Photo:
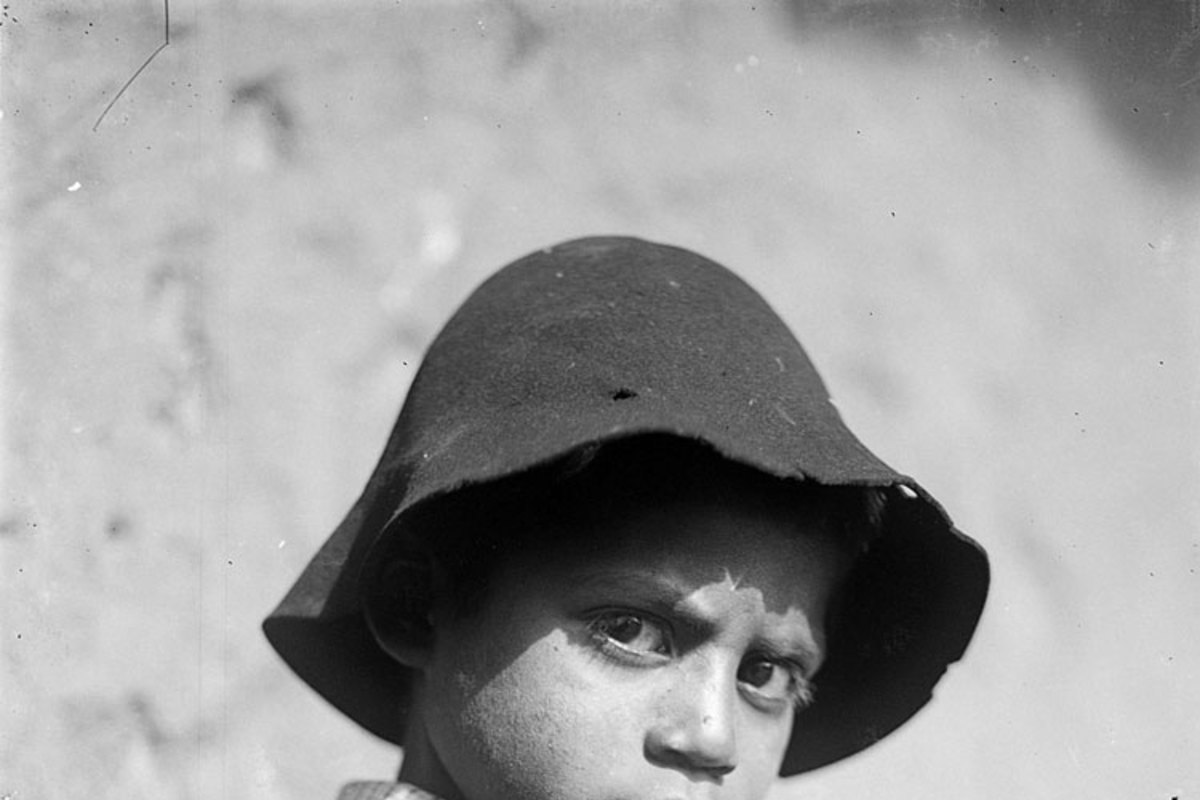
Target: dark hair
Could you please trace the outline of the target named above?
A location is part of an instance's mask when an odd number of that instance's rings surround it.
[[[547,466],[514,477],[462,489],[415,507],[394,530],[386,530],[365,575],[364,608],[377,636],[417,637],[428,633],[428,618],[438,586],[451,593],[453,613],[466,617],[478,611],[487,598],[490,577],[501,564],[516,556],[567,543],[584,551],[600,549],[606,543],[595,535],[573,536],[576,531],[594,532],[596,522],[619,510],[652,503],[668,503],[703,498],[711,502],[749,503],[795,511],[797,518],[816,519],[819,535],[827,535],[852,558],[863,552],[880,531],[884,492],[867,487],[825,486],[811,482],[776,478],[724,458],[702,443],[664,435],[645,435],[578,450]]]

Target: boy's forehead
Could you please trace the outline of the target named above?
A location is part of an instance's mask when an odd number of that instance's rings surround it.
[[[815,513],[804,508],[780,507],[758,502],[734,503],[697,496],[662,500],[649,499],[603,510],[572,528],[552,537],[550,551],[534,556],[572,580],[657,583],[666,588],[675,585],[680,589],[714,582],[787,584],[807,596],[812,588],[825,583],[827,573],[843,574],[849,567],[849,559],[837,545],[824,521]]]
[[[697,478],[693,475],[678,475],[678,483],[647,487],[641,484],[630,491],[609,492],[603,485],[573,500],[564,516],[567,542],[584,548],[623,549],[648,555],[683,544],[689,547],[727,545],[737,546],[750,537],[771,537],[773,546],[782,555],[794,551],[796,539],[829,538],[833,532],[826,511],[818,499],[797,492],[791,495],[771,494],[758,487],[734,480],[725,481],[719,465],[712,466],[712,477]]]

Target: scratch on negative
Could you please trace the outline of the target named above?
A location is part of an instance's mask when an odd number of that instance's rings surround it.
[[[129,78],[105,107],[98,117],[92,128],[93,133],[97,131],[100,125],[111,109],[131,85],[150,64],[170,43],[170,25],[169,0],[164,0],[163,4],[164,12],[164,40],[145,60]]]
[[[778,414],[793,427],[797,426],[796,422],[785,410],[780,403],[776,403],[774,407]]]

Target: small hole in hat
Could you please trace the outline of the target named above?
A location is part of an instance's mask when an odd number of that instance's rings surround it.
[[[627,388],[622,387],[614,391],[611,396],[614,401],[619,401],[638,397],[637,396],[637,392]]]

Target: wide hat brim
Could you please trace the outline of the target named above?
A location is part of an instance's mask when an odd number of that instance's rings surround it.
[[[416,506],[450,500],[456,491],[525,473],[589,446],[650,434],[675,436],[705,444],[722,456],[770,475],[833,486],[878,487],[887,499],[881,534],[853,570],[843,604],[845,611],[817,681],[817,700],[797,718],[780,775],[799,774],[852,755],[896,729],[926,704],[948,665],[961,657],[975,630],[988,591],[989,569],[983,549],[954,528],[944,511],[920,486],[874,457],[843,424],[816,370],[791,332],[758,294],[729,270],[690,251],[626,237],[580,239],[531,254],[499,271],[473,293],[447,324],[427,352],[381,458],[360,498],[263,625],[269,641],[294,671],[326,699],[369,731],[402,746],[414,674],[382,652],[367,626],[362,607],[362,573],[383,530],[396,531]]]

